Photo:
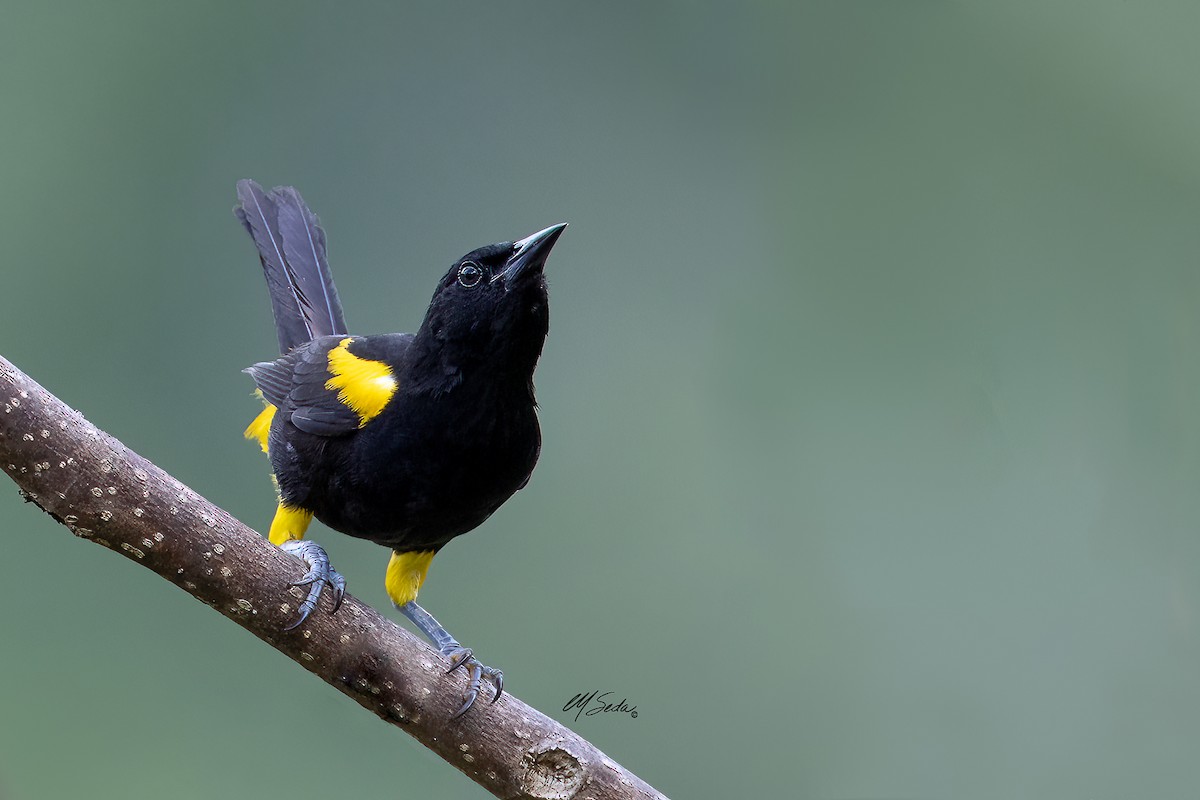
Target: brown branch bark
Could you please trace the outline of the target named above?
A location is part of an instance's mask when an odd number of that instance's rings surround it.
[[[459,720],[450,719],[460,704],[466,678],[460,672],[447,677],[448,661],[395,623],[348,595],[337,615],[329,615],[327,598],[303,626],[287,633],[282,629],[294,619],[301,591],[282,589],[305,572],[299,560],[277,549],[240,522],[93,425],[0,356],[0,468],[16,482],[24,496],[79,536],[115,551],[148,568],[249,631],[384,720],[404,730],[498,798],[663,798],[661,794],[613,761],[581,737],[507,693],[493,706],[481,701]]]

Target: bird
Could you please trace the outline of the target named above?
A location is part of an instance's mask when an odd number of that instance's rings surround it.
[[[423,320],[414,333],[350,335],[328,262],[325,232],[294,186],[266,190],[250,179],[238,181],[235,214],[255,243],[271,302],[281,356],[246,368],[265,407],[244,432],[267,454],[279,497],[268,540],[303,560],[308,570],[294,586],[309,587],[290,629],[302,624],[316,608],[324,586],[334,593],[333,612],[340,606],[347,585],[319,544],[304,537],[314,517],[334,530],[390,548],[384,586],[391,601],[451,662],[450,672],[463,667],[470,677],[456,718],[466,713],[489,684],[493,703],[503,694],[504,672],[483,664],[415,601],[434,557],[449,541],[478,527],[529,481],[542,449],[533,378],[548,331],[548,297],[543,268],[566,223],[555,224],[524,238],[483,246],[456,260],[438,282]]]

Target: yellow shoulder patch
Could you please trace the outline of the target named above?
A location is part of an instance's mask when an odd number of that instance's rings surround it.
[[[262,411],[250,424],[244,432],[245,438],[258,441],[264,453],[268,453],[268,438],[272,421],[276,411],[276,407],[268,402]],[[256,389],[256,393],[261,399],[261,392]]]
[[[396,391],[397,381],[390,368],[383,362],[359,358],[348,351],[352,338],[347,337],[328,353],[328,368],[331,376],[325,385],[326,389],[338,392],[338,400],[357,414],[360,428],[382,411]]]

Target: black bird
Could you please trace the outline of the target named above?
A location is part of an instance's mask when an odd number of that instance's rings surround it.
[[[267,452],[278,488],[279,504],[268,534],[271,542],[301,557],[310,568],[298,585],[310,586],[294,628],[313,611],[325,584],[335,591],[335,612],[346,587],[319,544],[302,539],[313,516],[335,530],[384,545],[393,551],[384,582],[391,601],[457,666],[466,666],[471,676],[458,717],[473,705],[485,679],[494,686],[494,703],[503,690],[503,673],[480,663],[415,601],[434,555],[453,538],[476,528],[528,481],[538,458],[541,442],[532,378],[548,329],[547,293],[542,266],[566,224],[554,225],[524,239],[481,247],[456,261],[437,286],[423,322],[415,334],[349,335],[326,256],[325,237],[318,220],[292,186],[265,191],[251,180],[237,183],[239,205],[233,210],[256,244],[269,290],[282,356],[247,368],[267,406],[245,432]]]

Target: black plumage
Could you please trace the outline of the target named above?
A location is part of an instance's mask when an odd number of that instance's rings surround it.
[[[252,181],[240,181],[236,214],[256,242],[268,285],[282,356],[247,368],[266,401],[276,408],[268,431],[251,428],[265,444],[279,488],[280,505],[271,539],[284,546],[303,535],[309,513],[335,530],[384,545],[395,551],[388,575],[389,596],[457,664],[470,663],[472,680],[464,712],[478,693],[481,675],[502,688],[502,674],[479,664],[414,601],[430,557],[453,538],[476,528],[528,481],[539,456],[541,441],[532,379],[548,329],[547,293],[542,266],[565,225],[553,226],[520,241],[498,243],[474,250],[456,261],[438,283],[425,316],[416,333],[349,336],[327,261],[323,230],[294,188],[284,187],[265,192]],[[330,570],[325,574],[309,573],[316,588],[301,616],[313,608],[322,580],[336,586],[341,579]]]
[[[247,369],[266,399],[278,408],[269,434],[269,453],[284,503],[311,511],[331,528],[400,550],[438,549],[452,538],[479,525],[529,479],[540,451],[540,434],[531,379],[548,327],[545,285],[539,268],[505,281],[490,279],[501,274],[514,246],[507,244],[474,251],[458,261],[439,285],[418,333],[350,337],[348,352],[356,358],[383,364],[396,379],[395,393],[378,415],[362,425],[359,416],[330,387],[329,355],[347,336],[323,336],[301,343],[275,361],[259,363]],[[462,287],[456,276],[465,263],[475,263],[485,276],[476,287]]]
[[[325,235],[315,214],[311,212],[293,187],[276,187],[266,194],[254,180],[240,180],[237,185],[239,204],[233,211],[253,238],[257,247],[270,294],[281,352],[285,354],[297,345],[320,336],[346,333],[346,326],[339,298],[326,257]]]

